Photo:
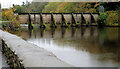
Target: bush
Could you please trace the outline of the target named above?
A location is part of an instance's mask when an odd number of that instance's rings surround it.
[[[102,26],[107,24],[106,23],[107,14],[101,12],[99,17],[98,20],[98,25],[101,25],[99,26],[103,25]]]
[[[20,27],[20,23],[15,19],[13,19],[11,23],[10,21],[10,23],[13,28],[19,28]]]
[[[109,14],[107,18],[106,17],[107,25],[118,25],[119,21],[119,15],[118,11],[108,11],[107,13]]]
[[[3,9],[2,14],[2,20],[5,21],[10,21],[10,22],[6,24],[7,23],[2,23],[2,26],[5,27],[6,27],[7,24],[7,28],[10,29],[16,30],[16,29],[20,28],[20,24],[19,21],[17,21],[16,17],[18,16],[14,16],[14,12],[12,12],[16,9],[10,8],[8,9]]]

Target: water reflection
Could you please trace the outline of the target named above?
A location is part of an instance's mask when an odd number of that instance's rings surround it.
[[[20,36],[28,41],[28,42],[33,43],[54,53],[57,57],[66,62],[72,65],[80,67],[113,67],[118,66],[119,61],[118,60],[118,49],[120,48],[119,45],[118,39],[119,35],[119,28],[108,28],[110,27],[105,28],[89,27],[82,27],[80,28],[58,28],[42,29],[38,28],[31,30],[27,30],[27,28],[21,28],[21,31],[17,32],[14,32],[15,34]],[[29,38],[28,36],[29,34]]]
[[[64,36],[67,30],[67,28],[61,28],[61,32],[62,34],[61,38],[64,38]]]
[[[51,33],[53,39],[54,37],[54,33],[55,35],[56,28],[51,28]]]
[[[71,32],[72,31],[71,33],[73,35],[70,37],[74,37],[76,30],[76,28],[72,28]]]

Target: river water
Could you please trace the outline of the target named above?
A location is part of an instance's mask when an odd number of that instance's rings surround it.
[[[116,27],[107,27],[103,28],[93,27],[89,27],[71,28],[55,28],[57,29],[51,28],[41,29],[37,26],[32,30],[28,30],[28,28],[26,27],[21,27],[21,30],[17,31],[10,31],[10,32],[19,36],[25,40],[30,43],[32,43],[40,47],[52,52],[52,53],[56,55],[56,57],[65,62],[74,66],[79,67],[118,67],[119,62],[120,64],[119,58],[119,54],[120,44],[118,40],[120,34],[119,30],[120,28]]]

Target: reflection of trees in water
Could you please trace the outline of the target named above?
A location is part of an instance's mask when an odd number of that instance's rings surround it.
[[[51,28],[51,33],[53,39],[54,37],[54,33],[55,35],[56,28]]]
[[[71,32],[72,31],[71,33],[73,35],[70,37],[74,37],[76,30],[76,28],[72,28]]]
[[[120,53],[120,27],[118,30],[118,44],[119,48],[118,49],[118,54],[119,52]],[[118,60],[119,62],[120,60],[120,54],[119,55]],[[120,62],[119,65],[120,67]]]
[[[60,39],[54,40],[54,44],[55,43],[59,46],[68,46],[77,50],[80,50],[88,52],[93,54],[100,55],[100,57],[98,59],[102,61],[103,59],[103,61],[106,60],[112,60],[116,62],[118,62],[118,53],[119,55],[118,51],[118,48],[120,48],[118,45],[118,39],[115,39],[119,37],[117,36],[116,38],[117,32],[118,34],[118,29],[114,28],[107,28],[99,29],[97,30],[99,35],[100,36],[96,36],[96,38],[95,35],[92,35],[95,33],[95,29],[93,27],[92,29],[94,29],[94,30],[91,30],[91,27],[89,30],[90,30],[89,34],[90,33],[90,37],[88,37],[87,39],[83,38],[75,39],[77,40],[72,39],[68,40],[69,39]],[[87,34],[83,32],[83,27],[81,33]],[[103,41],[102,45],[101,43],[100,40],[101,41]],[[91,36],[95,36],[94,37],[91,37]],[[113,32],[114,30],[114,34]],[[86,37],[85,35],[84,37]],[[87,29],[86,30],[87,32]],[[112,37],[109,37],[110,36]]]
[[[68,28],[63,28],[65,27],[61,28],[61,32],[62,36],[61,38],[64,38],[65,33],[66,33]]]
[[[90,36],[91,38],[94,34],[95,28],[94,27],[90,27]]]
[[[81,37],[84,37],[84,33],[86,29],[87,28],[81,27]]]
[[[29,34],[29,37],[30,39],[33,33],[33,29],[30,29],[28,30]]]
[[[55,44],[57,44],[59,46],[68,46],[77,50],[80,50],[88,52],[93,54],[102,55],[99,58],[99,60],[107,60],[111,59],[115,61],[118,61],[118,52],[120,48],[119,44],[118,37],[120,38],[119,34],[120,34],[119,28],[105,28],[99,29],[96,27],[92,27],[88,28],[84,27],[80,27],[82,28],[78,28],[76,32],[76,28],[70,29],[66,28],[62,28],[58,30],[58,27],[55,31],[55,29],[52,29],[45,31],[45,29],[38,29],[36,30],[36,34],[40,33],[39,34],[38,36],[43,37],[47,32],[51,32],[52,33],[47,35],[51,35],[54,39],[54,36],[57,34],[54,32],[59,32],[62,34],[60,35],[56,35],[58,36],[62,36],[61,38],[63,39],[58,39],[56,38],[53,40]],[[14,33],[23,37],[23,38],[27,38],[28,40],[28,34],[30,39],[32,36],[36,36],[31,34],[35,33],[32,31],[34,30],[21,29],[23,30],[16,32],[18,31],[14,32]],[[64,38],[65,36],[63,35],[67,34],[66,35],[70,34],[72,35],[72,39],[70,35],[69,39]],[[89,35],[85,35],[87,34],[90,33],[89,36],[88,38],[87,36]],[[81,33],[81,37],[78,37],[78,35],[80,35]],[[102,45],[100,41],[104,42],[102,43]],[[97,35],[94,34],[98,33],[97,34]],[[73,39],[76,38],[78,39]],[[61,33],[60,31],[61,29]]]
[[[40,29],[40,36],[43,37],[44,35],[45,29],[41,28]]]
[[[98,31],[99,35],[99,40],[98,38],[99,42],[99,45],[102,46],[104,45],[104,40],[106,36],[106,28],[103,27],[98,29],[99,33]]]

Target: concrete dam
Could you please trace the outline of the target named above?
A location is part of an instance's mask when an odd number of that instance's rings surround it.
[[[99,13],[17,13],[14,15],[17,15],[17,20],[22,24],[27,24],[32,22],[34,24],[39,24],[43,23],[48,24],[53,24],[54,23],[64,25],[65,24],[74,25],[78,24],[76,25],[97,25],[98,17],[99,17]]]

